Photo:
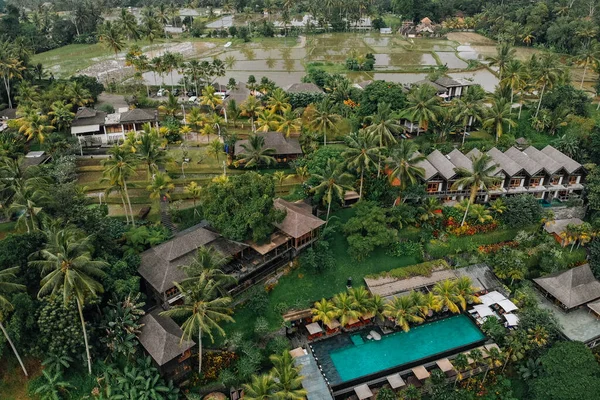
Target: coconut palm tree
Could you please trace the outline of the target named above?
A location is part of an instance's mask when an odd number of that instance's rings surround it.
[[[520,90],[526,85],[525,74],[525,69],[523,63],[519,60],[515,59],[509,61],[505,68],[504,77],[500,83],[503,86],[510,87],[511,91],[511,95],[510,102],[512,111],[512,105],[514,101],[514,93]]]
[[[596,70],[600,61],[600,45],[597,41],[593,41],[588,45],[584,45],[580,50],[577,56],[576,61],[579,65],[584,67],[582,78],[580,84],[580,89],[583,89],[583,85],[585,80],[587,70],[590,65]]]
[[[264,374],[259,376],[253,375],[251,383],[245,384],[243,385],[244,391],[244,399],[251,400],[271,400],[275,391],[277,386],[271,374]]]
[[[92,102],[93,100],[92,96],[89,90],[84,87],[81,83],[76,81],[72,82],[69,82],[65,88],[65,94],[68,98],[68,102],[75,106],[82,107]]]
[[[242,112],[242,115],[246,116],[250,118],[253,132],[257,131],[254,123],[256,115],[261,107],[260,101],[254,96],[250,96],[241,104],[240,108]]]
[[[146,188],[149,193],[150,200],[151,199],[160,201],[161,198],[165,198],[170,199],[170,193],[176,186],[172,183],[172,179],[165,173],[157,172],[153,177],[150,183]]]
[[[339,320],[341,325],[344,326],[348,325],[352,320],[357,320],[361,317],[361,313],[356,307],[354,300],[350,294],[346,292],[342,292],[333,297],[332,301],[335,311],[335,315]]]
[[[267,106],[272,113],[277,114],[283,114],[285,110],[291,108],[289,102],[289,98],[284,90],[280,88],[277,88],[270,93],[269,94],[269,98],[267,101]]]
[[[427,311],[427,317],[431,317],[432,316],[434,312],[438,312],[442,309],[442,305],[438,297],[433,294],[432,292],[428,292],[428,293],[424,295],[423,303],[425,307],[426,305]]]
[[[514,127],[518,124],[511,118],[511,110],[512,104],[504,98],[500,98],[498,99],[493,99],[491,103],[491,107],[486,110],[482,125],[484,129],[488,129],[494,133],[496,142],[497,142],[504,132],[504,126]]]
[[[446,310],[446,309],[453,313],[460,313],[460,306],[463,302],[463,300],[457,292],[456,283],[453,281],[446,279],[446,280],[436,283],[433,289],[433,293],[438,297],[442,306],[442,309]]]
[[[493,184],[498,182],[502,179],[494,174],[497,168],[497,165],[493,163],[492,158],[483,152],[479,157],[472,157],[472,169],[469,169],[461,167],[455,168],[455,172],[460,176],[455,182],[452,187],[453,191],[459,188],[465,188],[469,187],[470,194],[465,212],[460,226],[464,225],[471,204],[473,204],[480,189],[481,190],[488,191]]]
[[[412,88],[407,97],[408,107],[404,110],[403,115],[412,122],[418,122],[419,128],[424,130],[426,132],[431,121],[436,121],[440,106],[440,97],[436,96],[435,89],[429,85],[424,84],[422,85],[418,85]],[[420,134],[418,130],[417,135]]]
[[[202,90],[202,94],[200,98],[200,104],[208,107],[214,112],[216,108],[222,104],[222,99],[219,95],[215,94],[216,91],[213,85],[207,85]]]
[[[457,293],[460,297],[461,301],[461,306],[465,311],[468,304],[475,304],[482,303],[478,296],[474,295],[477,291],[475,287],[474,287],[470,278],[465,276],[462,276],[456,280],[456,289]]]
[[[99,38],[100,42],[102,42],[106,48],[112,51],[115,55],[115,60],[117,57],[119,52],[122,51],[125,46],[123,39],[122,31],[117,25],[110,22],[111,21],[107,21],[100,27]]]
[[[273,365],[273,369],[271,370],[271,374],[276,383],[274,392],[272,398],[284,400],[301,400],[305,399],[307,395],[307,391],[302,388],[302,381],[304,378],[299,372],[299,368],[295,366],[289,351],[286,349],[280,354],[274,354],[269,357]]]
[[[49,187],[46,181],[40,180],[35,180],[30,178],[26,180],[16,192],[8,209],[9,213],[19,215],[17,222],[17,229],[25,225],[27,232],[30,232],[29,222],[31,222],[31,230],[38,230],[40,223],[39,218],[43,209],[42,205],[46,204],[50,198],[48,191]]]
[[[538,59],[533,55],[530,64],[530,68],[532,63],[533,65],[532,74],[537,83],[538,87],[541,86],[538,104],[535,115],[537,117],[542,103],[545,90],[554,86],[559,80],[562,74],[559,59],[557,55],[553,53],[548,52],[542,54]]]
[[[26,290],[26,286],[12,282],[16,279],[20,267],[11,267],[0,271],[0,308],[8,312],[13,310],[14,308],[7,297],[8,294],[13,292]],[[2,315],[0,315],[0,328],[13,351],[26,377],[28,373],[20,356],[15,346],[2,323]]]
[[[230,55],[228,56],[226,56],[224,60],[225,67],[229,70],[233,69],[237,61],[235,57],[236,56]]]
[[[395,321],[395,325],[400,327],[405,332],[410,331],[410,323],[421,323],[425,320],[420,315],[419,307],[415,305],[410,297],[406,296],[402,296],[398,297],[394,296],[392,300],[386,304],[383,314],[387,317],[392,319]]]
[[[35,139],[39,144],[43,143],[47,134],[54,130],[54,126],[48,124],[48,117],[38,112],[31,112],[24,115],[17,119],[17,123],[19,127],[19,132],[25,135],[27,140],[30,141]]]
[[[22,79],[22,73],[26,68],[20,59],[12,55],[10,51],[7,51],[7,43],[0,43],[0,45],[4,50],[0,54],[0,75],[3,79],[6,93],[7,93],[8,103],[9,108],[13,109],[13,105],[11,97],[11,79]]]
[[[158,107],[158,111],[162,114],[166,116],[174,117],[178,116],[182,109],[181,106],[176,97],[169,93],[166,101],[162,102]]]
[[[365,119],[371,124],[366,129],[367,131],[378,139],[380,147],[395,145],[397,141],[394,136],[400,132],[401,127],[395,119],[391,118],[391,109],[389,103],[379,103],[378,105],[376,114]]]
[[[183,304],[175,304],[172,309],[162,312],[161,315],[181,320],[186,319],[181,326],[183,333],[181,337],[181,342],[186,341],[191,341],[195,337],[197,338],[199,351],[199,374],[202,370],[202,335],[207,334],[214,344],[213,330],[215,330],[224,337],[225,332],[220,325],[221,322],[236,322],[230,315],[232,311],[230,307],[232,301],[231,297],[218,297],[218,284],[215,280],[209,279],[204,272],[196,281],[193,285],[182,285],[175,283],[176,288],[183,294]]]
[[[84,339],[88,369],[89,374],[91,374],[91,356],[89,350],[87,334],[83,312],[85,302],[96,298],[98,293],[103,293],[103,286],[95,279],[105,277],[103,270],[109,264],[102,260],[93,260],[92,236],[84,236],[82,232],[72,227],[62,228],[59,222],[50,227],[46,234],[47,240],[44,248],[36,254],[36,260],[30,261],[29,265],[36,268],[40,268],[42,276],[38,299],[48,294],[52,296],[61,296],[65,306],[75,299],[79,313]]]
[[[63,131],[69,128],[76,114],[71,111],[72,107],[72,104],[66,104],[64,101],[58,100],[51,104],[50,109],[48,115],[52,117],[51,123],[60,131]]]
[[[276,131],[279,127],[279,122],[281,117],[268,109],[264,108],[258,112],[257,117],[257,125],[256,130],[263,132],[269,132]]]
[[[501,42],[497,47],[497,56],[489,56],[485,57],[485,61],[487,61],[490,67],[497,67],[499,72],[499,80],[502,81],[504,72],[509,62],[514,59],[516,54],[516,50],[510,44],[506,42]]]
[[[337,310],[333,303],[327,299],[323,298],[322,300],[314,303],[314,307],[311,309],[312,317],[313,322],[320,321],[325,325],[329,324],[336,318],[337,314]]]
[[[217,250],[211,247],[201,246],[198,249],[195,257],[190,264],[179,267],[185,272],[188,277],[180,282],[184,285],[189,284],[193,284],[201,278],[211,279],[215,281],[217,285],[217,289],[222,296],[227,296],[227,292],[226,287],[236,283],[236,279],[231,275],[224,273],[223,268],[231,261],[231,257],[225,256]]]
[[[490,369],[493,369],[503,365],[503,361],[506,354],[501,353],[498,348],[493,347],[485,352],[489,355],[485,360],[486,366],[486,370],[484,376],[482,380],[482,385],[485,381],[488,373]]]
[[[311,122],[311,128],[323,134],[324,142],[325,147],[327,143],[327,136],[328,132],[334,131],[337,129],[336,124],[341,118],[338,114],[332,113],[333,106],[330,99],[326,97],[317,106],[314,110],[313,116]]]
[[[370,134],[363,130],[362,130],[357,133],[352,133],[345,138],[348,149],[342,153],[342,157],[346,160],[347,164],[350,168],[355,168],[360,174],[360,181],[359,198],[362,199],[364,179],[364,173],[374,166],[379,164],[381,160],[381,149],[378,138],[374,134]]]
[[[137,21],[136,17],[126,8],[121,8],[121,12],[118,21],[119,26],[122,31],[126,32],[127,38],[129,40],[134,39],[135,41],[139,40],[141,36],[139,27]]]
[[[123,192],[128,204],[133,226],[135,223],[133,220],[133,212],[127,186],[127,179],[136,174],[136,168],[137,160],[134,154],[117,145],[108,150],[109,158],[102,161],[103,169],[103,177],[109,181],[111,186],[117,185],[123,188]]]
[[[457,371],[456,377],[455,379],[454,386],[456,385],[457,381],[461,380],[463,378],[462,373],[463,372],[468,368],[469,368],[469,361],[467,355],[463,353],[459,353],[452,361],[452,363],[455,367]]]
[[[207,154],[214,157],[216,160],[218,164],[219,161],[219,156],[223,155],[225,154],[224,150],[224,146],[220,139],[214,139],[214,140],[210,142],[207,150]]]
[[[318,183],[316,186],[311,189],[311,192],[321,196],[324,204],[327,204],[327,214],[326,218],[327,224],[329,219],[330,211],[332,202],[337,198],[340,202],[344,200],[344,192],[347,190],[352,190],[352,188],[348,182],[352,177],[347,173],[343,172],[341,166],[334,160],[330,158],[327,162],[326,166],[322,174],[314,174],[312,175]]]
[[[300,166],[302,167],[297,167],[295,171],[295,175],[300,179],[301,183],[304,183],[310,176],[308,169],[306,166]]]
[[[412,302],[414,306],[418,309],[418,313],[425,319],[429,314],[429,309],[426,303],[426,299],[424,294],[420,291],[416,290],[412,290],[408,296]]]
[[[417,164],[425,159],[425,156],[417,152],[417,145],[412,141],[403,140],[399,143],[397,147],[393,148],[388,161],[388,165],[391,171],[389,175],[390,183],[397,179],[400,181],[400,188],[403,190],[407,188],[409,184],[413,185],[417,183],[419,178],[424,178],[425,174],[424,168],[416,165]]]
[[[354,303],[355,309],[360,312],[362,316],[371,312],[372,304],[371,294],[363,285],[357,288],[353,288],[349,289],[349,293],[351,298]]]
[[[272,148],[265,148],[265,140],[263,136],[257,135],[249,136],[248,143],[246,143],[241,145],[244,151],[240,153],[241,158],[237,162],[244,164],[246,168],[256,167],[257,169],[261,165],[273,165],[277,163],[276,159],[272,156],[276,151]]]
[[[196,205],[197,201],[200,196],[201,192],[201,188],[197,183],[193,181],[184,187],[184,192],[190,196],[192,198],[193,202],[194,209],[196,209]]]
[[[287,138],[293,133],[299,132],[302,126],[302,119],[298,117],[295,111],[290,108],[285,109],[282,115],[279,119],[278,124],[277,131],[283,133],[286,138]]]
[[[494,220],[490,212],[484,205],[480,204],[473,204],[470,208],[468,215],[474,220],[481,224],[483,224],[489,221]]]
[[[136,146],[136,156],[146,165],[147,175],[147,180],[149,181],[154,173],[158,172],[160,168],[170,161],[170,158],[167,152],[161,149],[162,141],[158,134],[157,130],[150,127],[150,124],[145,124],[142,133],[138,135]]]

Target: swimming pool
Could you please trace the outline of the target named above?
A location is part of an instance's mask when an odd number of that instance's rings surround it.
[[[398,332],[384,336],[380,341],[366,340],[362,343],[354,337],[349,341],[345,341],[345,347],[323,345],[318,343],[321,351],[326,350],[332,365],[335,369],[336,374],[330,374],[330,382],[334,384],[341,383],[426,358],[481,341],[486,337],[466,315],[459,315],[418,326],[412,327],[409,332]],[[363,331],[360,335],[366,335],[369,331]],[[336,339],[337,344],[341,344],[340,339]],[[328,364],[328,360],[322,360]]]

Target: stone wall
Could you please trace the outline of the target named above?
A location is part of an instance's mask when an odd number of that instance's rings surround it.
[[[571,207],[563,206],[561,207],[552,207],[551,210],[554,214],[556,220],[563,219],[578,218],[583,219],[586,213],[586,206],[577,206]]]

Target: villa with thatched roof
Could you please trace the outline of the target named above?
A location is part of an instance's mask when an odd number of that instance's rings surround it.
[[[294,248],[298,251],[314,241],[318,236],[320,228],[325,224],[325,221],[313,215],[311,206],[302,202],[296,203],[292,203],[279,198],[274,201],[274,207],[286,212],[286,216],[282,222],[274,224],[279,230],[289,236],[292,240]]]
[[[580,266],[561,272],[534,279],[535,284],[539,287],[546,297],[550,296],[566,310],[571,310],[600,298],[600,283],[594,276],[588,263]]]
[[[293,137],[286,138],[283,133],[277,132],[260,132],[255,134],[264,138],[264,149],[270,148],[274,150],[272,155],[278,162],[283,163],[293,160],[303,155],[302,149],[298,139]],[[244,153],[245,151],[243,146],[249,144],[249,139],[239,140],[235,143],[234,152],[236,156]]]

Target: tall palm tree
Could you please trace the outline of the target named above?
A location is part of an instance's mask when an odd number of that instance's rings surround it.
[[[407,97],[408,105],[403,114],[408,119],[413,122],[418,122],[419,128],[424,130],[426,132],[428,128],[429,122],[436,120],[438,111],[439,111],[441,98],[437,96],[434,87],[424,84],[422,85],[418,85],[412,88]]]
[[[333,297],[332,301],[335,311],[336,316],[339,320],[341,325],[344,326],[348,325],[350,321],[357,320],[361,316],[361,312],[357,309],[354,300],[350,294],[346,292],[342,292]]]
[[[343,172],[341,166],[334,160],[330,158],[322,174],[314,174],[312,175],[319,183],[311,189],[311,192],[322,196],[323,203],[327,205],[326,225],[328,223],[330,212],[332,202],[337,198],[340,202],[344,200],[344,192],[347,190],[352,190],[352,186],[348,183],[351,178],[349,174]]]
[[[480,156],[472,158],[472,169],[460,167],[455,168],[455,172],[460,176],[455,182],[452,187],[453,191],[460,187],[465,188],[469,187],[470,193],[469,200],[460,226],[464,225],[469,209],[470,205],[474,203],[479,190],[483,190],[487,192],[493,184],[498,182],[502,179],[494,174],[498,166],[493,163],[492,159],[488,154],[482,153]]]
[[[9,108],[13,108],[13,105],[11,97],[11,79],[22,79],[22,73],[26,68],[21,60],[10,53],[12,52],[5,50],[8,48],[7,43],[0,43],[0,46],[4,49],[2,53],[0,53],[0,76],[2,76],[4,82],[5,90],[7,94]]]
[[[225,154],[224,150],[224,146],[222,142],[218,139],[214,139],[214,140],[210,142],[207,150],[207,154],[214,157],[216,160],[218,164],[219,161],[219,156],[223,155]]]
[[[484,129],[490,129],[495,135],[496,143],[504,132],[504,126],[515,127],[517,124],[511,116],[511,110],[512,104],[504,98],[497,99],[493,99],[490,108],[486,110],[482,125]]]
[[[380,140],[374,135],[361,130],[357,133],[352,133],[346,137],[346,141],[348,149],[342,153],[342,156],[346,161],[349,167],[354,168],[360,173],[360,181],[359,198],[362,199],[364,177],[364,173],[374,166],[379,164],[381,160],[381,149],[379,144]]]
[[[403,190],[407,188],[409,183],[413,185],[418,182],[418,178],[424,178],[425,174],[424,168],[416,165],[417,164],[425,159],[425,156],[417,152],[417,145],[412,141],[403,140],[398,145],[398,146],[392,149],[388,163],[391,170],[389,177],[391,182],[397,179],[400,181],[400,188]]]
[[[257,169],[261,165],[272,165],[276,164],[276,159],[272,156],[275,152],[275,150],[271,148],[265,148],[265,140],[263,136],[257,135],[249,136],[248,142],[240,146],[245,150],[239,155],[243,157],[238,162],[245,165],[246,168],[256,167]]]
[[[196,209],[196,204],[198,199],[199,199],[201,192],[201,187],[195,182],[193,181],[184,187],[184,192],[190,196],[192,198],[193,202],[194,209]]]
[[[577,56],[576,61],[578,64],[583,66],[584,68],[580,85],[580,89],[583,89],[583,85],[585,80],[587,70],[590,65],[596,70],[600,62],[600,45],[597,41],[593,41],[588,45],[584,45],[580,50]]]
[[[118,23],[121,29],[126,32],[127,38],[129,40],[134,39],[135,41],[139,40],[141,36],[139,27],[136,18],[129,10],[125,8],[121,8],[121,12],[118,21]]]
[[[54,128],[53,126],[48,124],[48,116],[41,114],[38,112],[33,112],[22,116],[16,121],[19,126],[19,132],[25,135],[28,141],[36,139],[39,143],[43,143],[47,134],[51,132]]]
[[[372,116],[367,117],[367,121],[371,124],[367,127],[367,131],[378,139],[380,147],[395,145],[397,141],[394,136],[400,132],[401,128],[395,119],[391,119],[391,111],[389,103],[379,103],[378,105],[376,114]]]
[[[280,88],[277,88],[270,93],[269,94],[269,98],[267,101],[267,106],[272,113],[279,114],[283,114],[285,110],[291,108],[289,102],[289,98],[284,90]]]
[[[55,224],[46,232],[47,240],[46,245],[37,254],[37,260],[30,261],[29,265],[40,269],[43,277],[40,283],[39,298],[49,294],[53,296],[62,296],[64,305],[75,299],[77,305],[82,326],[89,374],[91,374],[91,359],[83,311],[86,300],[96,299],[98,293],[103,293],[103,286],[95,279],[104,277],[105,273],[101,270],[109,264],[104,261],[93,259],[92,236],[85,237],[81,231],[71,227],[60,229],[59,224]]]
[[[257,125],[256,130],[263,132],[269,132],[276,131],[279,127],[279,122],[281,117],[273,112],[266,108],[264,108],[258,112],[257,117]]]
[[[216,95],[214,86],[208,85],[202,89],[202,94],[200,98],[200,105],[204,105],[210,108],[214,112],[215,109],[222,104],[222,100],[220,96]]]
[[[468,304],[474,304],[482,303],[478,296],[474,295],[477,291],[469,277],[463,276],[456,280],[456,287],[457,293],[461,299],[461,308],[466,309]]]
[[[151,199],[160,201],[161,198],[166,198],[170,199],[170,193],[176,186],[172,183],[172,179],[165,173],[157,172],[147,187],[147,191],[150,192],[149,197]]]
[[[138,135],[136,146],[136,156],[146,165],[147,175],[147,181],[151,179],[153,173],[157,173],[161,167],[171,160],[167,152],[161,149],[162,139],[159,137],[158,130],[151,128],[150,124],[145,124],[142,133]]]
[[[181,327],[183,333],[180,341],[191,341],[195,335],[198,339],[199,355],[199,373],[201,373],[202,363],[202,335],[206,333],[214,344],[214,339],[212,331],[215,330],[224,337],[226,333],[219,324],[224,321],[229,322],[234,322],[234,319],[229,315],[233,312],[230,307],[232,301],[231,297],[217,297],[218,293],[218,283],[214,280],[206,278],[206,274],[202,274],[193,285],[187,285],[183,286],[177,283],[174,284],[183,295],[183,304],[175,304],[172,309],[162,312],[161,315],[173,318],[182,319],[186,318]]]
[[[19,267],[11,267],[0,271],[0,309],[8,311],[12,311],[14,308],[7,297],[8,294],[17,291],[25,291],[26,286],[12,282],[16,277],[19,272]],[[0,328],[12,349],[26,377],[28,373],[20,356],[15,346],[2,323],[3,321],[0,315]]]
[[[254,121],[257,114],[261,107],[260,101],[254,96],[250,96],[241,104],[240,108],[243,115],[249,117],[251,121],[252,129],[254,133],[256,130]]]
[[[127,185],[127,179],[136,173],[136,167],[137,161],[134,154],[117,145],[108,150],[109,158],[102,161],[103,169],[103,177],[109,181],[111,186],[118,185],[122,187],[125,197],[127,201],[133,225],[135,226],[135,222],[133,220],[133,213]]]
[[[89,90],[84,87],[81,83],[75,81],[73,82],[69,82],[65,89],[65,93],[68,98],[68,102],[76,106],[82,107],[88,104],[93,101],[92,95]]]
[[[502,81],[504,72],[507,65],[516,55],[516,51],[510,44],[506,42],[501,42],[497,47],[497,56],[489,56],[485,57],[485,61],[487,61],[490,67],[497,67],[499,71],[499,80]]]
[[[511,95],[510,102],[512,107],[514,100],[514,95],[517,91],[522,89],[526,84],[525,75],[525,71],[523,63],[519,60],[515,59],[509,61],[505,68],[504,77],[500,83],[503,86],[510,87],[511,91]]]
[[[323,134],[324,142],[325,147],[327,143],[327,136],[328,132],[336,130],[336,123],[340,120],[340,116],[338,114],[332,113],[332,104],[330,98],[324,98],[322,102],[318,104],[314,111],[313,117],[311,123],[311,128]]]
[[[304,378],[299,372],[299,368],[295,366],[292,358],[288,350],[284,350],[281,354],[274,354],[269,357],[273,365],[271,373],[276,383],[274,392],[272,398],[284,400],[301,400],[305,399],[307,395],[307,391],[302,388],[302,381]]]
[[[106,48],[112,51],[115,55],[115,60],[121,50],[122,51],[125,46],[123,39],[122,32],[117,25],[110,22],[111,21],[107,21],[101,26],[100,31],[99,40],[104,44]]]
[[[457,291],[456,284],[455,282],[448,279],[446,280],[436,283],[433,289],[433,293],[437,296],[441,304],[443,309],[446,309],[453,313],[460,313],[460,306],[463,301]]]
[[[169,93],[166,101],[162,102],[162,104],[158,106],[158,111],[162,114],[166,116],[176,117],[181,111],[181,105],[176,97]]]
[[[349,293],[352,300],[354,304],[354,308],[361,314],[361,317],[366,314],[370,314],[372,304],[371,299],[371,294],[363,285],[357,288],[353,288],[349,289]]]
[[[190,264],[179,267],[189,276],[180,283],[185,284],[192,284],[200,279],[205,278],[214,280],[217,285],[217,289],[222,296],[227,296],[226,286],[236,283],[235,277],[224,272],[223,268],[231,261],[230,257],[224,255],[217,250],[211,247],[201,246],[198,249],[195,257]]]
[[[17,227],[26,226],[27,232],[30,232],[29,222],[31,222],[31,230],[38,230],[40,223],[39,218],[43,209],[42,205],[47,203],[50,197],[49,195],[47,181],[35,180],[30,178],[26,180],[20,188],[16,191],[8,210],[12,214],[16,214],[20,215],[17,221]]]
[[[295,111],[292,110],[290,106],[284,110],[282,115],[279,119],[278,124],[277,131],[283,133],[286,138],[287,138],[293,133],[299,132],[302,126],[301,118],[299,118]]]
[[[438,297],[433,294],[432,292],[428,292],[428,293],[424,295],[423,304],[427,309],[427,316],[432,316],[434,312],[438,312],[442,309],[442,305]]]
[[[410,297],[406,296],[395,297],[390,302],[386,303],[385,308],[383,313],[385,316],[394,320],[396,326],[398,326],[405,332],[409,331],[411,323],[421,323],[425,320],[419,315],[420,313],[419,308],[415,305]]]
[[[69,128],[76,114],[72,112],[72,105],[68,104],[61,100],[57,100],[51,104],[51,109],[48,114],[48,115],[52,117],[51,123],[60,131],[63,131]]]
[[[259,376],[258,375],[254,375],[251,382],[243,385],[244,391],[244,399],[251,400],[271,400],[276,389],[277,385],[273,378],[271,374],[264,374]]]
[[[558,56],[554,53],[547,52],[542,54],[539,58],[537,62],[535,56],[532,56],[532,63],[536,66],[532,73],[539,87],[540,85],[541,87],[538,104],[535,115],[537,117],[542,103],[544,94],[546,89],[551,87],[558,82],[562,74],[562,72],[559,61]]]
[[[337,314],[337,310],[333,303],[329,300],[323,298],[323,299],[314,303],[314,307],[311,309],[312,317],[313,322],[320,321],[325,325],[329,324],[336,318]]]

